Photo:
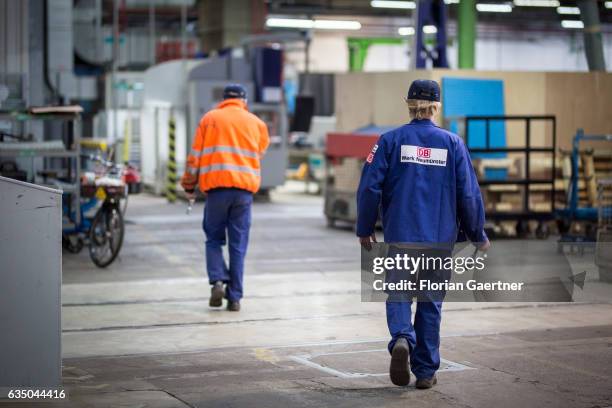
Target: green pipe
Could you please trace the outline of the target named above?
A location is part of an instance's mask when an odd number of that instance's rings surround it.
[[[377,37],[373,38],[348,38],[347,40],[349,51],[349,72],[357,72],[362,71],[367,55],[368,50],[371,45],[382,44],[400,45],[405,43],[406,41],[402,39],[389,37]]]
[[[477,14],[475,6],[475,0],[460,0],[458,8],[458,66],[462,69],[473,69],[475,66],[475,46],[476,36]]]
[[[358,40],[348,39],[349,51],[349,71],[354,72],[362,71],[365,61],[367,54],[367,50],[369,47],[369,43],[364,43]]]

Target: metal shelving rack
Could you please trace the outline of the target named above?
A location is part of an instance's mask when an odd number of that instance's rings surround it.
[[[548,235],[549,230],[546,222],[555,219],[555,197],[556,189],[555,185],[556,159],[556,117],[552,115],[468,115],[445,117],[445,127],[449,128],[451,123],[456,122],[458,133],[462,136],[470,154],[476,156],[486,154],[504,154],[509,153],[520,154],[525,158],[524,177],[505,179],[480,179],[478,184],[482,187],[493,186],[518,186],[524,189],[520,209],[510,211],[490,210],[486,212],[487,219],[495,222],[506,221],[517,221],[517,231],[528,227],[527,222],[532,220],[538,222],[537,235],[543,238]],[[493,146],[491,138],[494,132],[491,123],[524,122],[525,143],[519,147]],[[550,206],[548,211],[532,210],[530,204],[531,186],[550,186]],[[531,176],[531,165],[535,154],[551,156],[551,170],[550,177],[541,177],[537,178]],[[534,146],[532,138],[532,126],[534,122],[546,123],[549,129],[551,140],[549,145],[543,146]],[[470,138],[469,129],[471,123],[482,123],[484,127],[484,146],[470,147]]]
[[[554,219],[555,204],[554,199],[555,195],[556,141],[556,117],[552,115],[505,115],[481,116],[471,115],[464,118],[465,124],[464,139],[470,154],[507,153],[522,153],[525,158],[525,177],[521,179],[497,180],[479,180],[480,186],[503,185],[518,185],[525,186],[521,211],[494,211],[487,214],[493,220],[535,220],[542,221]],[[491,121],[515,121],[524,122],[525,128],[525,143],[523,147],[491,147]],[[551,196],[550,205],[550,211],[543,212],[530,210],[530,185],[550,185]],[[533,153],[542,153],[550,155],[552,159],[551,176],[543,178],[531,178],[531,162]],[[547,122],[551,124],[551,146],[537,147],[532,146],[531,129],[531,124],[536,121]],[[469,147],[469,124],[475,122],[485,122],[485,146],[481,148]]]
[[[29,146],[22,149],[2,149],[2,142],[0,142],[0,157],[31,158],[41,157],[44,158],[64,158],[71,159],[68,168],[69,177],[73,182],[62,184],[61,188],[65,192],[70,193],[73,197],[76,224],[79,225],[81,221],[80,201],[81,203],[80,182],[81,177],[80,170],[80,144],[82,128],[81,121],[81,115],[77,113],[73,114],[33,114],[26,112],[4,112],[0,111],[0,121],[9,121],[22,123],[28,121],[40,120],[45,121],[66,121],[72,123],[72,145],[62,149],[58,149],[34,148],[35,142],[28,142]]]

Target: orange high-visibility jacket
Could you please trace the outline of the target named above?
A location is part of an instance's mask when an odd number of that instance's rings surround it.
[[[248,111],[244,101],[233,98],[225,100],[218,104],[216,108],[204,115],[196,131],[191,151],[188,156],[185,172],[181,180],[181,184],[186,191],[192,192],[198,184],[202,192],[215,188],[228,187],[239,188],[256,193],[260,186],[260,158],[269,145],[269,137],[266,124],[256,116]]]

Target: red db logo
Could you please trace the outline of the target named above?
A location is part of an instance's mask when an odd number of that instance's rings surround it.
[[[431,150],[432,149],[428,148],[419,147],[417,150],[417,156],[419,157],[426,158],[430,158],[431,154]]]
[[[372,163],[372,162],[374,158],[374,154],[375,154],[378,148],[378,146],[377,144],[373,146],[372,150],[367,157],[366,160],[367,163]]]

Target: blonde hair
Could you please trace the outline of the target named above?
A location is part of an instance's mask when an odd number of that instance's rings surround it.
[[[404,99],[408,107],[411,119],[430,119],[439,113],[441,106],[440,102],[424,100],[412,99]]]

